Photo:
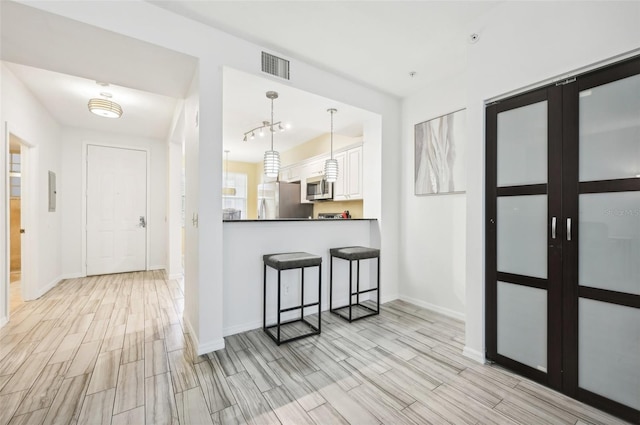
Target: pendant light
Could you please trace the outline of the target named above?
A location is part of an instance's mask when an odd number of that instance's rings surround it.
[[[270,125],[271,145],[271,150],[266,151],[264,155],[264,174],[268,177],[278,177],[279,173],[280,165],[280,157],[279,153],[273,149],[274,128],[273,109],[273,101],[278,98],[278,93],[274,91],[269,91],[266,93],[266,97],[271,100],[271,121]]]
[[[338,177],[338,164],[337,160],[333,158],[333,115],[338,111],[334,107],[327,110],[331,115],[331,122],[330,145],[330,159],[326,159],[324,171],[326,182],[336,182]]]
[[[229,150],[225,150],[224,152],[226,156],[225,163],[225,169],[224,182],[223,186],[222,191],[223,196],[234,196],[236,195],[236,191],[235,187],[232,187],[228,186],[228,156],[230,151]]]

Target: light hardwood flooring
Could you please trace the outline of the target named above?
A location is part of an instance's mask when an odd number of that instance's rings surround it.
[[[350,324],[335,316],[324,312],[322,334],[277,347],[260,329],[227,337],[225,350],[197,357],[182,323],[183,289],[179,281],[167,280],[162,272],[144,272],[65,280],[40,299],[25,303],[11,316],[11,322],[0,330],[0,424],[279,424],[475,424],[615,424],[623,421],[499,368],[475,363],[462,355],[464,323],[400,301],[384,304],[380,315]]]

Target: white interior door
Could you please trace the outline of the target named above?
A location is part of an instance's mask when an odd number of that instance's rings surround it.
[[[86,213],[87,227],[86,259],[87,275],[106,274],[145,270],[146,264],[147,155],[146,151],[89,145],[87,145],[87,209]]]

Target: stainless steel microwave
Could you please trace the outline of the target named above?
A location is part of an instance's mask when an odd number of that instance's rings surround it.
[[[306,196],[307,200],[311,201],[324,200],[328,200],[333,199],[333,183],[327,182],[324,176],[313,177],[307,178],[306,183]]]

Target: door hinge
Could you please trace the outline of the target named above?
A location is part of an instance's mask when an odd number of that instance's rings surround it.
[[[576,81],[576,77],[572,77],[574,78],[569,78],[562,81],[556,83],[555,85],[557,86],[566,85],[572,83]]]

